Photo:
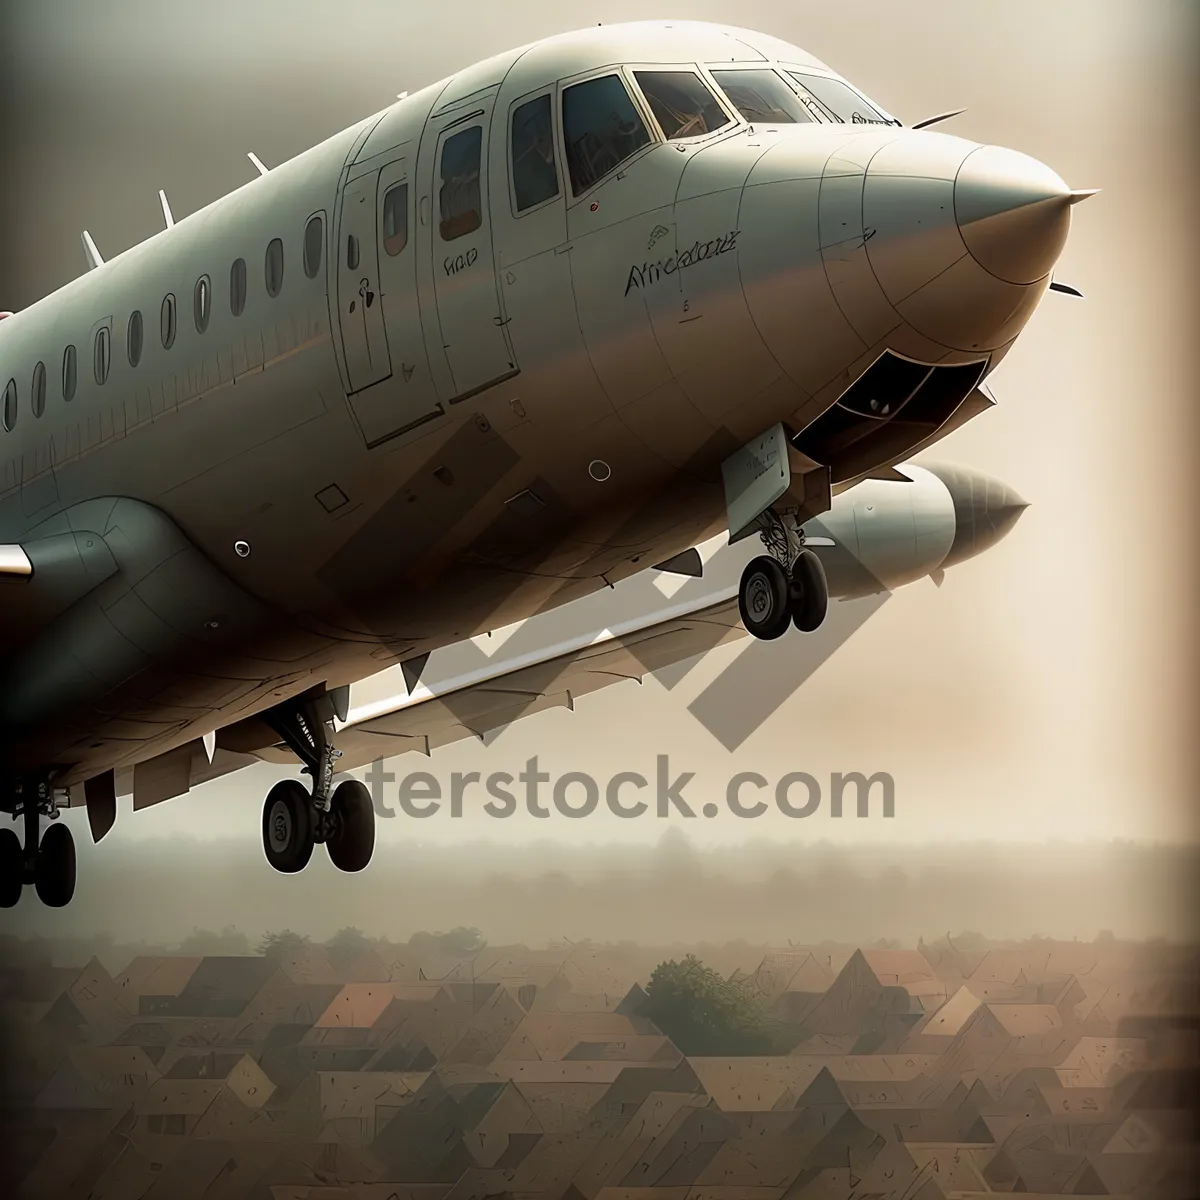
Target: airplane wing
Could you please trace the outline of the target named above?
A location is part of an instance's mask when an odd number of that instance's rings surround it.
[[[352,686],[345,721],[335,721],[340,772],[380,759],[414,751],[426,755],[439,747],[473,736],[485,742],[518,719],[553,708],[573,708],[577,699],[608,686],[674,665],[745,636],[736,601],[736,579],[749,552],[723,546],[698,579],[650,571],[635,576],[605,591],[510,626],[433,652],[416,680],[410,665],[393,667]],[[191,787],[259,761],[295,765],[295,757],[261,721],[254,718],[218,732],[213,758],[190,751]]]

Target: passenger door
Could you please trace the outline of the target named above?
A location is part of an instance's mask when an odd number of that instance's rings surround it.
[[[490,191],[486,168],[491,119],[490,107],[474,106],[469,113],[431,119],[433,156],[422,164],[423,177],[431,188],[423,201],[421,232],[430,251],[441,348],[450,375],[451,403],[519,373],[501,312],[496,275],[489,202]],[[499,180],[499,195],[503,197],[504,180]]]
[[[416,249],[412,235],[415,197],[408,158],[400,158],[384,165],[377,173],[375,236],[378,255],[378,296],[372,307],[380,310],[394,372],[388,385],[354,394],[351,402],[369,448],[391,440],[444,413],[444,407],[438,401],[423,339],[417,288]]]
[[[336,247],[338,256],[337,287],[338,321],[342,342],[346,392],[352,395],[390,377],[392,369],[382,306],[379,302],[377,235],[377,193],[381,170],[374,168],[348,181],[343,191]]]

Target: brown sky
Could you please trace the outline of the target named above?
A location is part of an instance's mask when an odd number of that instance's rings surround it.
[[[940,592],[927,582],[902,590],[733,756],[726,753],[685,710],[697,686],[627,685],[511,729],[491,749],[465,743],[436,757],[433,770],[515,770],[534,752],[551,772],[652,770],[657,752],[718,790],[733,771],[889,770],[897,782],[897,818],[853,823],[695,821],[688,834],[703,843],[759,836],[864,842],[1059,837],[1177,840],[1195,833],[1194,589],[1196,558],[1191,276],[1195,187],[1194,5],[1187,0],[1033,0],[966,4],[953,0],[719,4],[706,0],[675,14],[757,27],[808,48],[906,121],[967,106],[946,131],[1023,150],[1047,162],[1074,187],[1102,187],[1103,193],[1080,208],[1057,275],[1085,291],[1086,301],[1050,295],[992,381],[1000,406],[943,443],[936,456],[984,468],[1016,487],[1033,505],[999,548],[950,571]],[[12,47],[23,66],[22,139],[7,177],[24,229],[0,305],[23,306],[82,270],[79,231],[86,226],[110,255],[158,228],[157,188],[165,187],[178,217],[248,179],[247,149],[275,164],[407,91],[509,46],[580,25],[648,15],[643,3],[482,3],[418,6],[374,0],[214,0],[205,6],[145,1],[41,0],[24,8]],[[115,837],[237,831],[255,839],[266,772],[229,781],[119,824]],[[518,841],[543,834],[542,825],[467,820],[423,822],[420,837],[449,842],[463,832]],[[558,823],[555,837],[656,840],[662,822]],[[411,822],[381,822],[381,838],[413,837]],[[729,651],[694,674],[710,680]]]

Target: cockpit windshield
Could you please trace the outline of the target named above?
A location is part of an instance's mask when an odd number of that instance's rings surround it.
[[[635,79],[642,90],[667,140],[673,140],[702,136],[730,124],[730,118],[696,72],[683,70],[667,71],[634,71]]]
[[[569,172],[574,193],[578,195],[616,169],[639,148],[650,143],[652,139],[619,74],[609,74],[567,87],[563,94],[563,133]]]
[[[728,99],[747,122],[754,123],[810,123],[816,119],[776,72],[768,69],[714,70],[711,74]]]
[[[832,77],[789,71],[789,75],[814,99],[831,120],[842,123],[891,125],[900,123],[878,109],[843,81]]]

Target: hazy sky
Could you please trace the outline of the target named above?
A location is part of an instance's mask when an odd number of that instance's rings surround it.
[[[704,0],[672,14],[752,26],[805,46],[907,122],[966,106],[946,131],[1019,149],[1047,162],[1074,187],[1102,187],[1102,194],[1079,208],[1057,275],[1085,291],[1086,301],[1050,294],[992,381],[999,407],[943,442],[935,457],[981,467],[1012,485],[1033,505],[998,548],[949,572],[940,591],[927,581],[900,591],[737,752],[729,755],[689,715],[685,705],[739,648],[718,651],[678,689],[630,683],[514,727],[488,748],[469,742],[437,753],[430,767],[445,780],[453,770],[516,771],[535,752],[549,771],[653,771],[656,753],[698,776],[689,794],[722,789],[732,772],[889,771],[897,783],[894,820],[694,820],[687,831],[698,843],[759,837],[876,841],[1066,838],[1182,839],[1194,833],[1193,710],[1195,552],[1190,267],[1196,171],[1189,1],[1031,0],[965,4],[955,0],[719,4]],[[275,164],[408,91],[512,45],[573,27],[649,15],[643,3],[458,3],[450,9],[377,0],[175,3],[158,0],[43,0],[26,8],[15,46],[40,123],[24,125],[19,194],[30,230],[0,303],[17,308],[80,273],[79,231],[86,226],[109,255],[158,228],[157,188],[164,186],[179,217],[248,179],[247,149]],[[124,811],[112,838],[236,832],[257,840],[261,799],[274,774],[264,767],[128,819]],[[662,821],[487,819],[380,822],[380,838],[539,837],[658,840]],[[411,755],[398,771],[427,766]]]

